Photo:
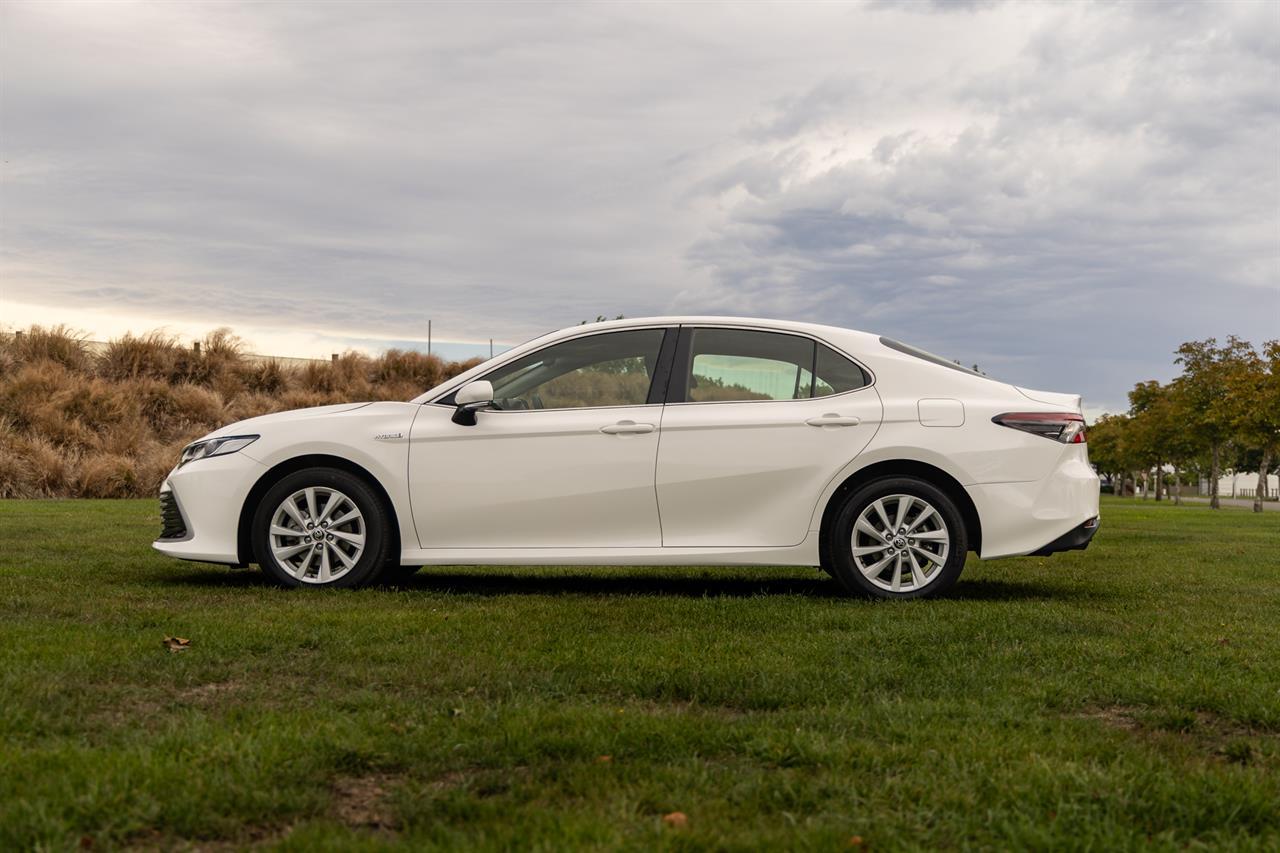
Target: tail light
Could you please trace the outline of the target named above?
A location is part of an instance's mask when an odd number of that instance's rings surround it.
[[[1000,414],[991,419],[994,423],[1007,427],[1027,432],[1067,444],[1086,443],[1085,425],[1083,416],[1076,413],[1019,412]]]

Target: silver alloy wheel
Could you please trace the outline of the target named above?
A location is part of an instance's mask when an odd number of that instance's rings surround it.
[[[351,499],[343,493],[329,487],[308,487],[295,492],[283,501],[273,514],[269,534],[269,546],[279,565],[303,583],[321,584],[328,583],[346,574],[359,560],[365,548],[366,532],[363,515]]]
[[[950,552],[950,535],[945,521],[933,506],[919,496],[896,494],[877,498],[864,509],[855,522],[851,539],[852,556],[855,567],[870,583],[881,589],[892,592],[912,592],[923,588],[939,577]]]

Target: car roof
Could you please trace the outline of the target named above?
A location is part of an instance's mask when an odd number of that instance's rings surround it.
[[[542,337],[587,330],[660,325],[702,325],[754,327],[807,333],[820,337],[855,337],[878,340],[878,335],[848,328],[797,321],[749,317],[709,315],[671,315],[647,317],[627,318],[589,323],[557,330]]]

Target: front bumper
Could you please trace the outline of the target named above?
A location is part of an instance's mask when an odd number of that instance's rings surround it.
[[[1099,518],[1095,517],[1087,521],[1083,524],[1054,540],[1037,551],[1032,552],[1030,556],[1047,556],[1061,551],[1080,550],[1086,549],[1099,528]]]
[[[153,542],[153,549],[180,559],[236,565],[243,563],[238,550],[238,534],[240,513],[252,488],[267,468],[241,452],[194,461],[172,471],[161,488],[163,526],[161,537]]]

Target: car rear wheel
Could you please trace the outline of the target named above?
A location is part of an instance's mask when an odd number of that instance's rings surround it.
[[[375,580],[385,561],[385,551],[391,539],[386,513],[374,492],[362,479],[340,469],[310,468],[287,475],[266,492],[254,515],[252,541],[255,557],[265,574],[277,583],[291,587],[357,587]]]
[[[832,531],[830,570],[834,577],[850,593],[886,598],[918,598],[941,594],[957,582],[967,555],[967,537],[962,517],[954,502],[933,484],[911,476],[879,479],[860,488],[848,498],[837,515]]]

